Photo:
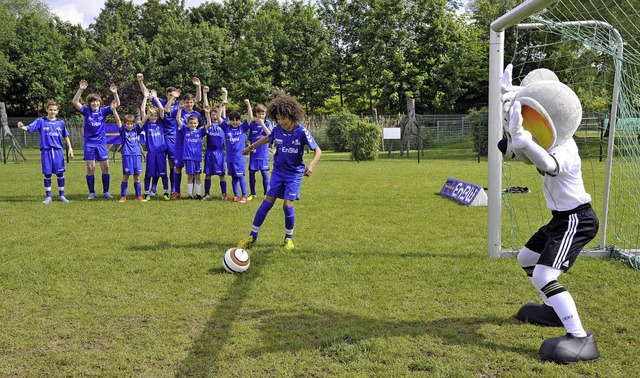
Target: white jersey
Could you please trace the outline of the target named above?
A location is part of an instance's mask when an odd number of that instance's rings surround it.
[[[574,140],[572,138],[567,141],[553,147],[549,150],[549,154],[557,161],[558,167],[558,171],[556,175],[552,175],[548,173],[544,174],[542,179],[543,185],[543,190],[547,205],[551,210],[558,211],[565,211],[573,209],[581,205],[591,201],[591,197],[585,190],[582,178],[581,163],[578,148]]]

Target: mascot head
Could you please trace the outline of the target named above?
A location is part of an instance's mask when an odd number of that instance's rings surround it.
[[[509,104],[518,100],[522,105],[523,128],[531,133],[534,140],[542,147],[547,150],[570,139],[580,125],[582,114],[581,104],[576,94],[567,86],[559,81],[556,75],[548,69],[536,69],[525,76]],[[503,154],[508,154],[508,144],[505,140],[498,144]],[[521,153],[513,153],[514,157],[527,163],[532,163]]]

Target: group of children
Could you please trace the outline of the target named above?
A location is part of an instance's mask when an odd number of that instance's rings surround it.
[[[187,93],[179,100],[181,89],[173,87],[166,88],[166,100],[157,97],[157,92],[146,88],[143,75],[139,73],[136,78],[143,95],[139,122],[133,115],[127,114],[121,119],[117,111],[120,101],[116,84],[111,84],[109,89],[114,98],[109,106],[102,106],[102,98],[93,92],[86,97],[86,105],[81,104],[80,97],[89,84],[82,79],[72,102],[74,106],[84,117],[84,158],[87,170],[86,179],[90,200],[95,199],[95,168],[98,161],[102,172],[103,197],[111,199],[109,161],[106,133],[106,119],[111,113],[116,121],[122,142],[122,177],[120,202],[126,202],[129,177],[133,176],[135,199],[144,202],[156,195],[158,180],[162,180],[165,200],[181,198],[182,169],[186,169],[188,198],[206,200],[211,198],[211,176],[218,176],[220,180],[221,199],[228,200],[225,171],[232,177],[233,202],[245,203],[256,197],[256,173],[260,172],[265,198],[256,213],[250,235],[238,243],[239,247],[250,248],[256,241],[260,227],[278,197],[284,199],[285,227],[284,247],[291,250],[295,215],[293,204],[299,195],[302,176],[310,176],[321,154],[320,149],[307,129],[299,123],[305,117],[302,107],[293,97],[283,94],[274,98],[267,107],[261,104],[256,107],[255,119],[250,101],[246,99],[247,117],[243,122],[239,112],[233,111],[226,117],[227,89],[222,88],[223,98],[218,109],[209,105],[207,85],[202,90],[199,78],[192,79],[197,95]],[[46,104],[47,116],[39,118],[28,126],[18,123],[20,130],[32,132],[40,131],[40,148],[46,195],[45,204],[51,203],[51,178],[54,173],[58,177],[59,201],[68,202],[64,194],[64,165],[63,142],[67,145],[69,156],[74,156],[65,122],[57,118],[59,106],[54,100]],[[143,153],[138,137],[145,132],[146,161],[143,196],[140,180]],[[270,156],[269,145],[273,145],[275,150],[272,177],[268,176]],[[314,152],[312,159],[306,167],[303,159],[305,145]],[[204,101],[205,123],[195,106],[200,100]],[[249,196],[245,176],[247,163],[245,155],[250,155],[249,168]],[[205,175],[204,194],[202,190],[201,178],[203,171]],[[278,123],[274,128],[267,115]],[[206,142],[203,167],[203,138]],[[148,107],[149,98],[152,106]]]

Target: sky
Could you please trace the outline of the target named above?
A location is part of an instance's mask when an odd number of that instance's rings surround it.
[[[104,0],[45,0],[44,3],[48,6],[51,11],[63,20],[76,24],[81,24],[86,29],[94,20],[99,14],[102,8],[104,8]],[[195,7],[201,4],[212,1],[200,0],[185,0],[185,8]],[[133,0],[133,4],[142,4],[146,2],[146,0]]]

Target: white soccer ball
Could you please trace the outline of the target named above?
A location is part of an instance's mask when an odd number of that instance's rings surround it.
[[[245,249],[233,247],[226,251],[223,258],[223,265],[226,271],[233,273],[241,273],[245,271],[249,268],[250,263],[250,259],[249,255]]]

